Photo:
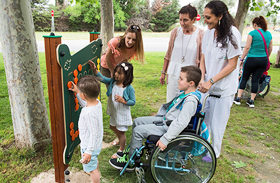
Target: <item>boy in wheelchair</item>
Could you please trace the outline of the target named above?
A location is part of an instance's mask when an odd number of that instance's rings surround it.
[[[195,115],[200,98],[200,92],[196,90],[201,78],[201,72],[199,68],[195,66],[187,66],[181,68],[180,76],[178,82],[178,88],[180,91],[174,99],[168,103],[162,105],[159,110],[156,116],[139,117],[134,120],[133,125],[133,130],[129,152],[128,154],[124,150],[124,153],[118,153],[119,158],[115,159],[110,159],[109,162],[114,168],[121,170],[123,169],[135,150],[141,147],[144,139],[151,135],[161,136],[161,138],[157,141],[156,146],[162,151],[164,151],[170,141],[178,136],[188,125],[192,117]],[[134,169],[134,166],[128,166],[125,170],[130,171]],[[167,123],[171,121],[170,125]]]

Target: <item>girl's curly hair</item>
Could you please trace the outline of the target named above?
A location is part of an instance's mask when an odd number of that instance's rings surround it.
[[[218,42],[222,44],[222,48],[224,48],[228,46],[227,42],[228,38],[230,42],[231,42],[235,49],[239,48],[238,47],[235,40],[233,39],[235,38],[231,30],[231,26],[235,26],[235,22],[232,16],[229,14],[228,9],[228,8],[224,2],[216,0],[212,1],[211,1],[204,7],[210,9],[212,14],[213,14],[217,17],[219,17],[222,15],[223,15],[221,20],[218,22],[220,22],[217,27],[216,29],[218,33],[217,38],[217,45],[218,43]]]

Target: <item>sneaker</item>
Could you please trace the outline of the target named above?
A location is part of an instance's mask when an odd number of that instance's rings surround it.
[[[233,102],[237,105],[241,105],[241,101],[240,103],[241,99],[240,97],[235,97]]]
[[[129,159],[128,155],[124,155],[123,157],[115,159],[110,159],[109,162],[111,165],[112,166],[117,169],[122,170],[125,166],[127,163]],[[129,164],[126,169],[126,171],[132,171],[136,168],[134,167],[136,166],[132,165]]]
[[[203,161],[208,163],[212,162],[212,158],[211,157],[206,155],[206,157],[205,155],[202,159]]]
[[[124,156],[124,155],[129,153],[130,148],[126,148],[125,150],[121,152],[117,152],[116,155],[119,159],[120,158]]]
[[[247,103],[250,108],[254,108],[254,100],[249,99],[246,103]]]

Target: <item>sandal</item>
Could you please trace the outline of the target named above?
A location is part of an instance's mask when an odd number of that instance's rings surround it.
[[[119,146],[120,145],[119,141],[112,141],[111,144],[113,146]]]
[[[119,158],[119,157],[117,153],[113,154],[111,157],[112,159],[116,159]],[[120,149],[116,152],[122,152],[124,152],[120,150]]]

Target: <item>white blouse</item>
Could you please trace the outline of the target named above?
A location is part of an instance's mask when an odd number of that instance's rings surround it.
[[[196,41],[199,31],[198,27],[192,35],[185,35],[183,32],[182,26],[177,29],[177,37],[175,38],[174,45],[171,56],[170,62],[168,67],[167,74],[171,74],[176,76],[179,78],[180,73],[181,71],[181,67],[192,65],[196,65],[197,47],[197,41]],[[183,56],[185,60],[183,63],[182,60]]]

